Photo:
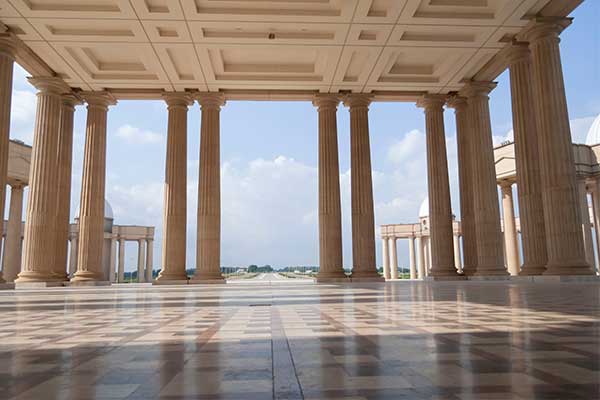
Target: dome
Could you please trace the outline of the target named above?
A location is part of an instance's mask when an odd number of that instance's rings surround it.
[[[109,202],[105,199],[104,204],[104,215],[105,219],[113,220],[114,218],[113,211],[111,206]],[[79,218],[80,211],[80,207],[78,206],[76,210],[74,215],[74,219],[78,220]]]
[[[600,116],[599,114],[592,124],[588,132],[585,143],[587,145],[592,145],[599,144],[600,142]]]
[[[422,203],[419,210],[419,218],[424,218],[429,217],[429,200],[427,196]]]

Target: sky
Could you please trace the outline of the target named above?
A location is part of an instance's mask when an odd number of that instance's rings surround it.
[[[316,109],[308,102],[252,102],[230,101],[221,110],[221,162],[222,228],[221,262],[223,266],[270,265],[277,266],[318,265],[318,204],[317,143],[318,125]],[[161,266],[163,190],[167,118],[166,105],[161,101],[121,101],[109,111],[107,137],[107,166],[106,197],[112,206],[116,224],[155,226],[154,268]],[[376,225],[416,222],[420,206],[427,194],[424,112],[411,103],[373,103],[369,115]],[[600,1],[587,0],[573,14],[575,23],[562,34],[561,50],[573,141],[583,143],[587,132],[600,108]],[[196,225],[200,116],[199,106],[195,104],[188,112],[188,188],[187,268],[195,268],[196,248]],[[350,148],[348,109],[341,105],[337,115],[339,145],[344,267],[351,269]],[[10,138],[32,143],[35,114],[35,90],[26,80],[27,73],[16,65],[15,70]],[[498,86],[490,95],[492,129],[496,144],[511,138],[512,121],[508,72],[497,78]],[[75,115],[71,220],[75,215],[80,196],[86,112],[84,106],[78,106]],[[450,109],[445,112],[447,147],[453,212],[460,217],[459,206],[454,113]],[[126,248],[126,271],[133,271],[136,265],[137,243],[127,243]],[[408,262],[408,241],[398,241],[399,265],[406,266]],[[381,265],[381,243],[377,238],[377,265]]]

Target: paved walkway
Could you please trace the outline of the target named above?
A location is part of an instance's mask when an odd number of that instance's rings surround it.
[[[160,287],[122,285],[95,289],[64,288],[0,292],[0,398],[37,399],[354,399],[600,399],[600,286],[596,284],[522,284],[495,282],[352,284],[341,286],[291,283],[269,284],[279,278],[267,276],[250,284]]]

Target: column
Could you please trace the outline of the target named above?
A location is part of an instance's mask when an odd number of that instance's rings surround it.
[[[503,215],[504,237],[507,269],[510,275],[514,276],[519,275],[520,266],[518,242],[516,224],[514,210],[514,205],[512,187],[511,182],[502,182],[501,187]]]
[[[390,243],[389,245],[390,247],[391,252],[390,257],[390,278],[393,279],[398,279],[398,269],[397,246],[396,239],[397,238],[393,237],[389,239]]]
[[[116,274],[115,276],[116,270],[116,240],[114,236],[111,239],[109,265],[109,280],[112,284],[112,282],[116,282]]]
[[[385,278],[386,280],[391,278],[390,269],[390,261],[389,242],[389,238],[385,237],[381,237],[382,249],[383,271],[384,280]]]
[[[121,238],[119,240],[118,259],[118,263],[117,282],[122,283],[124,282],[125,259],[125,240]]]
[[[418,236],[416,239],[417,257],[418,255],[417,262],[417,273],[418,279],[424,279],[425,275],[425,260],[424,241],[422,236]]]
[[[168,109],[168,125],[164,193],[164,214],[163,218],[164,232],[162,247],[162,268],[156,280],[157,282],[170,281],[182,281],[187,282],[186,266],[187,186],[187,119],[188,107],[193,103],[188,95],[180,93],[169,93],[164,96]]]
[[[146,245],[146,281],[148,282],[152,282],[153,280],[153,239],[148,239]]]
[[[589,213],[589,209],[586,183],[584,179],[578,179],[578,188],[581,219],[581,224],[583,236],[586,259],[587,263],[591,266],[595,266],[594,245],[593,247],[592,232],[591,221]]]
[[[7,33],[0,33],[0,217],[0,232],[3,230],[6,190],[8,166],[10,118],[13,80],[13,75],[14,55],[16,52],[15,40]],[[3,275],[0,270],[0,283],[4,283]]]
[[[198,203],[197,243],[196,264],[196,272],[191,280],[195,282],[212,282],[217,283],[224,282],[220,268],[220,142],[220,109],[225,103],[222,93],[201,93],[196,96],[201,108],[200,158],[199,177]]]
[[[593,221],[595,232],[596,247],[599,251],[599,257],[600,255],[600,179],[596,178],[592,187],[592,199]],[[598,264],[595,263],[592,268],[597,275],[599,269],[600,259]]]
[[[3,269],[3,277],[6,282],[13,282],[20,272],[21,266],[21,241],[23,198],[24,185],[15,184],[11,184],[11,193],[9,209],[9,215],[4,246]]]
[[[352,243],[353,259],[352,280],[377,280],[381,279],[377,273],[375,259],[374,218],[371,161],[370,153],[368,112],[371,99],[368,95],[351,94],[345,98],[344,105],[349,107],[350,115],[351,159],[351,198],[352,220]]]
[[[108,107],[117,103],[108,92],[86,92],[83,96],[88,105],[85,148],[84,153],[79,222],[78,268],[71,282],[76,283],[100,281],[104,280],[102,268],[102,254],[104,234],[104,213],[105,191],[106,157],[106,130]]]
[[[56,277],[53,272],[53,264],[55,259],[56,211],[58,174],[57,173],[59,128],[62,99],[61,95],[70,90],[60,78],[29,78],[30,83],[38,89],[36,117],[33,146],[32,150],[29,183],[29,190],[25,223],[23,265],[16,283],[40,282],[49,282],[56,281]]]
[[[144,271],[145,263],[145,251],[144,247],[145,241],[144,239],[138,239],[138,255],[137,272],[138,282],[141,283],[145,282],[145,275]]]
[[[519,215],[523,256],[523,263],[519,275],[540,275],[545,271],[547,262],[546,237],[543,206],[541,173],[540,169],[538,132],[534,116],[534,97],[531,80],[531,54],[526,44],[518,43],[512,45],[508,57],[510,76],[513,124],[515,143],[516,178],[518,194]]]
[[[462,271],[461,254],[460,241],[460,237],[458,234],[454,234],[453,239],[453,244],[454,260],[455,266],[457,271],[461,273]]]
[[[536,120],[539,137],[538,145],[544,210],[548,263],[544,275],[588,275],[593,273],[586,260],[584,242],[581,233],[581,226],[574,161],[559,46],[559,33],[570,24],[570,19],[562,18],[536,18],[527,28],[525,38],[530,44],[532,67],[532,77]]]
[[[473,165],[473,155],[470,149],[471,143],[474,139],[474,133],[471,129],[470,125],[468,104],[466,98],[458,96],[454,96],[448,101],[448,106],[455,109],[455,114],[457,134],[457,144],[459,187],[460,200],[461,226],[461,231],[463,239],[463,263],[462,271],[464,275],[473,275],[477,268],[477,236],[475,226],[474,208]]]
[[[496,175],[494,159],[488,94],[496,85],[490,82],[469,82],[463,90],[468,98],[470,129],[473,134],[470,149],[472,156],[472,181],[474,198],[474,213],[475,229],[477,240],[477,268],[474,274],[482,276],[491,275],[507,275],[503,254],[503,241],[500,223],[500,216],[496,183]]]
[[[78,238],[77,236],[73,236],[70,241],[70,246],[69,273],[69,277],[73,277],[77,269],[77,262],[78,242]]]
[[[430,243],[432,259],[431,270],[431,275],[435,277],[442,276],[457,276],[456,269],[454,264],[452,212],[451,208],[445,135],[443,113],[443,107],[446,101],[446,96],[426,95],[418,101],[418,106],[424,108],[426,121],[427,167],[429,202]]]
[[[410,236],[408,241],[409,245],[409,263],[410,279],[416,279],[417,275],[415,260],[415,238],[412,236]]]
[[[320,268],[317,277],[317,281],[322,281],[342,279],[347,279],[343,268],[342,251],[341,214],[339,168],[337,130],[336,116],[339,97],[330,95],[316,95],[312,103],[318,108],[319,131],[318,135],[319,145],[318,153],[319,163],[319,262]]]
[[[73,136],[73,124],[75,105],[81,102],[72,94],[62,96],[62,101],[60,113],[57,165],[56,170],[58,174],[56,192],[57,199],[56,206],[56,215],[55,256],[53,268],[53,272],[57,280],[65,281],[68,277],[66,268],[67,268],[68,243],[70,215],[71,186],[72,172]]]

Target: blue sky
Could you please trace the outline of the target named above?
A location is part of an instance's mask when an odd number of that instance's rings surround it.
[[[222,265],[229,266],[254,264],[289,265],[313,265],[318,263],[317,162],[317,112],[310,102],[229,102],[221,112],[222,210]],[[110,109],[108,121],[107,175],[106,197],[113,207],[116,224],[156,225],[155,265],[160,266],[161,254],[164,163],[166,143],[167,112],[164,102],[123,101]],[[414,222],[427,191],[424,125],[423,111],[408,103],[374,103],[370,112],[371,147],[376,217],[376,224]],[[584,141],[587,130],[600,109],[600,1],[588,0],[573,14],[575,22],[562,36],[561,46],[566,87],[574,141]],[[200,111],[196,104],[188,112],[188,265],[191,269],[195,264],[196,217]],[[11,137],[31,144],[35,110],[35,92],[26,80],[26,73],[17,66],[15,73]],[[344,266],[351,268],[349,172],[349,117],[347,108],[340,106],[338,113],[338,130],[343,216]],[[508,73],[498,77],[498,87],[492,92],[490,105],[493,131],[497,142],[507,138],[512,127]],[[84,107],[77,107],[75,123],[72,217],[79,202],[86,113]],[[449,109],[445,114],[453,211],[459,214],[454,113]],[[132,243],[126,246],[126,270],[133,270],[136,263],[136,244]],[[399,242],[399,263],[406,266],[408,255],[407,243]],[[379,240],[377,246],[378,265],[382,263]]]

